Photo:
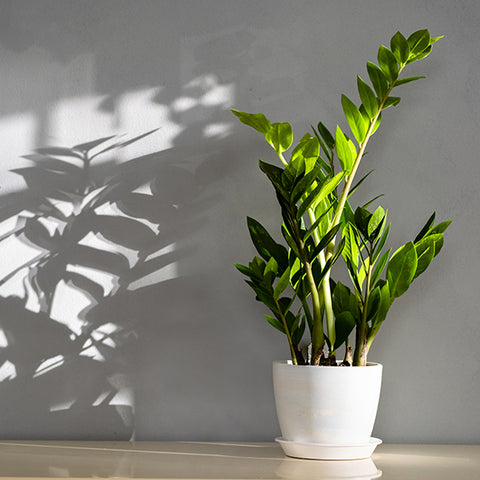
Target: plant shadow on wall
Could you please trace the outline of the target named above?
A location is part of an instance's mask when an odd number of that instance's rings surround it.
[[[12,438],[26,426],[43,433],[43,438],[53,438],[67,434],[72,438],[105,438],[106,434],[118,439],[133,438],[135,429],[134,394],[129,375],[135,352],[138,326],[153,316],[152,299],[166,299],[178,280],[174,262],[190,253],[177,246],[177,241],[197,229],[209,201],[199,190],[196,173],[177,160],[167,151],[146,155],[118,164],[114,158],[101,162],[103,156],[109,156],[155,131],[128,140],[116,137],[103,138],[69,148],[59,147],[40,148],[26,158],[34,165],[14,171],[24,178],[29,190],[8,196],[0,215],[0,222],[4,226],[0,239],[2,262],[12,266],[0,281],[0,385],[0,402],[3,414],[2,436]]]

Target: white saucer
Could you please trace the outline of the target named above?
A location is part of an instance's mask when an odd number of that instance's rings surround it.
[[[346,445],[339,445],[297,442],[284,440],[281,436],[274,440],[279,443],[287,456],[298,458],[324,460],[351,460],[362,459],[370,457],[377,446],[383,441],[372,436],[366,444]]]

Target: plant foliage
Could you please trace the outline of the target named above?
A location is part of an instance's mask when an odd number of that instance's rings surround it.
[[[395,88],[425,77],[400,77],[406,65],[426,57],[439,37],[432,38],[427,30],[420,30],[405,38],[399,31],[392,37],[389,48],[383,45],[378,49],[377,64],[366,62],[367,73],[370,85],[358,75],[357,85],[360,102],[359,106],[345,95],[341,96],[342,109],[352,135],[352,139],[337,125],[333,134],[322,122],[301,138],[288,155],[293,142],[292,128],[287,122],[271,123],[262,112],[254,114],[232,110],[239,120],[262,134],[278,155],[280,166],[260,161],[259,166],[272,185],[281,210],[283,243],[278,243],[256,219],[246,219],[251,238],[258,253],[248,265],[236,265],[259,300],[270,309],[271,315],[264,315],[270,324],[286,335],[293,364],[336,364],[336,352],[341,345],[345,345],[344,364],[366,365],[368,351],[393,301],[405,293],[416,278],[424,271],[443,246],[443,234],[450,221],[434,225],[435,213],[431,216],[416,238],[393,253],[385,247],[390,227],[387,223],[387,213],[381,206],[372,212],[364,205],[353,210],[348,198],[369,174],[354,183],[354,179],[369,140],[380,125],[383,110],[399,104],[400,97],[391,95]],[[352,281],[352,289],[331,279],[331,269],[339,257],[343,259]],[[311,351],[309,355],[302,354],[301,343],[308,328],[311,339]],[[355,348],[350,347],[349,338],[355,329]]]

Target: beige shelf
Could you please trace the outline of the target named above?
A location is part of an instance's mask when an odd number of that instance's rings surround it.
[[[378,478],[389,480],[480,480],[480,446],[450,445],[380,445],[371,459],[342,462],[301,460],[285,457],[277,443],[219,443],[181,442],[38,442],[1,441],[0,446],[0,478],[18,479],[23,478],[106,478],[129,479],[251,479],[328,480],[338,479],[363,480]]]

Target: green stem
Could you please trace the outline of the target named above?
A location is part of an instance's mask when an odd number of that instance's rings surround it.
[[[369,261],[366,279],[366,285],[365,298],[363,303],[363,307],[361,323],[357,328],[356,335],[356,342],[354,356],[354,365],[359,366],[365,366],[367,358],[367,322],[368,304],[370,296],[370,287],[372,270],[372,266]]]
[[[292,340],[287,324],[286,320],[281,309],[281,307],[277,299],[275,299],[275,303],[279,312],[285,331],[289,345],[292,361],[293,365],[298,365],[297,356],[296,358],[296,353]]]
[[[332,303],[330,284],[330,271],[325,276],[318,288],[318,292],[323,291],[326,322],[327,330],[327,335],[332,346],[335,344],[335,322]],[[322,270],[325,266],[326,262],[324,252],[322,251],[319,256],[319,260]],[[316,222],[316,218],[314,213],[310,208],[308,211],[310,221],[312,225]],[[317,228],[313,233],[314,238],[317,245],[320,243],[320,237]]]
[[[343,190],[332,223],[332,227],[336,226],[340,221],[350,190],[352,186],[355,175],[365,151],[365,149],[372,134],[376,122],[388,97],[395,85],[394,81],[387,91],[379,105],[377,112],[371,121],[363,142],[359,145],[359,149],[351,171]],[[333,253],[333,249],[332,247],[328,253],[327,251],[327,261]],[[335,239],[333,239],[331,244],[335,245]],[[400,68],[399,75],[402,69]]]

